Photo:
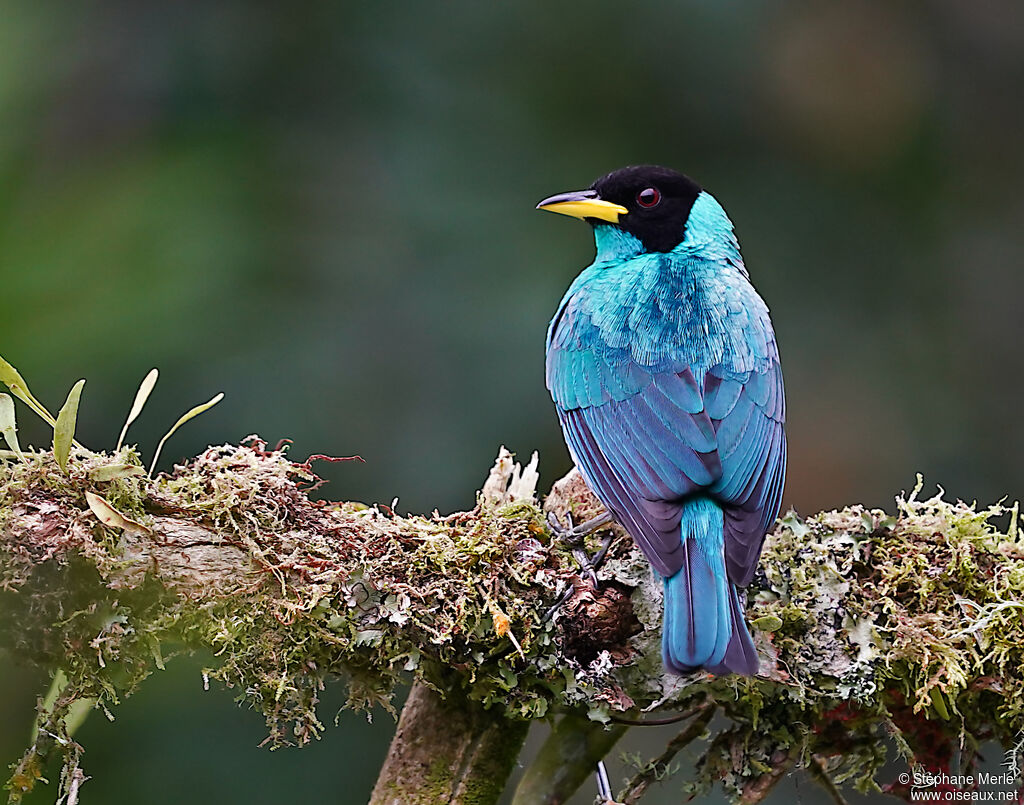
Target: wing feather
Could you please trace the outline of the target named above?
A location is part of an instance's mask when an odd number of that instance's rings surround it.
[[[746,586],[753,574],[765,534],[779,511],[786,463],[784,392],[777,351],[767,318],[731,300],[724,311],[734,326],[750,331],[743,348],[729,360],[703,367],[663,344],[672,345],[679,336],[672,318],[650,305],[632,310],[623,327],[645,330],[644,348],[627,332],[611,327],[617,320],[605,311],[595,315],[585,295],[570,290],[553,320],[548,334],[547,379],[572,456],[590,487],[629,532],[657,571],[667,577],[681,569],[684,560],[679,531],[682,503],[697,492],[710,495],[723,506],[727,574],[734,583]]]

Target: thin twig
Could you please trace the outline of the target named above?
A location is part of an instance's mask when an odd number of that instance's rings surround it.
[[[756,805],[764,800],[777,784],[794,766],[796,758],[792,751],[777,750],[770,760],[771,770],[745,785],[738,805]]]
[[[635,805],[647,791],[651,785],[679,752],[686,746],[701,735],[712,718],[717,708],[716,702],[708,702],[695,709],[695,716],[688,726],[670,741],[662,753],[631,779],[618,800],[622,805]]]
[[[822,758],[818,755],[814,755],[808,768],[808,772],[812,779],[819,783],[830,796],[835,805],[848,805],[848,803],[829,774]]]
[[[678,723],[696,714],[701,711],[705,704],[699,704],[691,707],[675,715],[662,718],[642,719],[634,719],[614,714],[610,714],[610,719],[612,722],[628,726],[663,726]]]

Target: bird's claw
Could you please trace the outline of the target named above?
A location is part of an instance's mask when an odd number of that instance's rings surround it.
[[[603,564],[614,535],[610,534],[603,539],[601,547],[593,557],[587,553],[584,542],[585,537],[598,528],[612,521],[612,514],[608,511],[579,525],[575,525],[571,512],[566,515],[567,526],[564,526],[553,512],[548,513],[547,522],[555,538],[566,543],[579,567],[581,574],[586,575],[595,590],[600,586],[596,571]],[[543,621],[549,621],[555,614],[575,593],[575,587],[570,584],[560,597],[543,616]]]
[[[549,527],[555,537],[561,540],[569,542],[574,542],[584,535],[578,531],[579,527],[574,523],[574,519],[572,513],[568,512],[565,519],[568,525],[563,525],[555,512],[551,511],[547,513],[546,520]]]
[[[612,514],[606,510],[600,515],[577,525],[574,521],[571,511],[565,515],[568,526],[563,526],[554,512],[549,512],[547,516],[548,525],[556,538],[567,544],[582,573],[586,575],[595,589],[599,586],[596,571],[604,561],[613,537],[609,535],[603,539],[601,549],[592,557],[587,553],[584,542],[585,537],[602,526],[612,521]]]
[[[562,606],[572,597],[575,592],[575,587],[570,583],[563,593],[555,603],[547,610],[542,618],[542,624],[552,619]]]
[[[599,581],[596,574],[596,567],[585,550],[581,549],[573,549],[572,553],[582,573],[586,575],[592,586],[595,590],[599,588]]]
[[[554,512],[547,512],[547,522],[551,531],[556,537],[574,545],[581,542],[583,538],[602,526],[612,521],[613,517],[610,512],[606,511],[599,515],[578,525],[574,523],[574,519],[571,512],[566,513],[566,520],[569,526],[563,526]]]

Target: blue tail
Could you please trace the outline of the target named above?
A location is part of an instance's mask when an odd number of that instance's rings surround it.
[[[681,520],[681,534],[684,558],[683,567],[674,575],[664,579],[663,656],[666,667],[681,674],[702,667],[715,674],[735,673],[754,675],[758,667],[758,657],[744,619],[736,588],[727,578],[724,559],[723,512],[715,502],[707,498],[697,498],[684,505]]]

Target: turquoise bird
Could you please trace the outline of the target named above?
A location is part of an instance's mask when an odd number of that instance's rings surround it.
[[[660,166],[637,166],[616,171],[597,180],[588,190],[560,194],[541,201],[537,208],[581,218],[593,225],[597,257],[573,282],[558,307],[547,332],[546,378],[572,458],[591,489],[637,544],[664,583],[663,656],[666,668],[681,674],[702,668],[714,673],[756,674],[759,658],[745,621],[740,591],[753,579],[764,538],[780,510],[786,464],[785,401],[778,349],[767,307],[750,283],[730,221],[720,204],[689,177]],[[590,523],[572,530],[577,537]]]

